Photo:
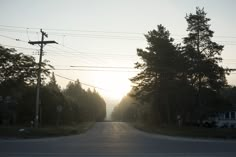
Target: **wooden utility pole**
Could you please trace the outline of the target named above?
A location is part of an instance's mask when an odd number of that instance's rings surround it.
[[[39,46],[40,44],[40,53],[38,67],[39,65],[38,70],[37,86],[36,95],[36,102],[35,117],[35,121],[34,123],[36,128],[40,127],[39,126],[39,112],[40,98],[40,94],[41,78],[41,65],[42,61],[43,49],[44,45],[49,44],[57,44],[57,42],[53,41],[44,41],[44,37],[48,37],[48,36],[44,31],[43,33],[42,28],[40,31],[42,35],[41,40],[42,41],[29,41],[28,43],[32,45],[38,44]]]

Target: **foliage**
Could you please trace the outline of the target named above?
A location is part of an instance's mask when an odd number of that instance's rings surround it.
[[[128,96],[123,97],[120,103],[116,106],[115,107],[113,111],[111,116],[112,118],[112,120],[117,121],[134,121],[136,118],[136,114],[135,110],[137,109],[136,105],[137,105],[134,99],[131,97],[127,95]]]
[[[53,72],[48,83],[43,83],[40,90],[40,122],[41,126],[56,125],[62,125],[78,123],[88,121],[103,121],[106,115],[106,103],[96,90],[92,92],[90,90],[86,91],[81,87],[79,80],[69,83],[66,88],[62,91],[58,85]],[[17,50],[5,48],[0,46],[0,85],[0,93],[1,99],[10,96],[15,100],[14,109],[9,111],[7,108],[0,112],[0,123],[4,120],[14,121],[13,123],[21,124],[29,126],[34,119],[35,113],[35,99],[37,74],[38,70],[38,65],[33,57],[25,55],[22,53],[16,53]],[[42,63],[42,75],[44,79],[50,75],[49,68],[54,68],[46,63]],[[6,116],[2,116],[8,114],[10,115]]]
[[[210,28],[210,24],[207,23],[211,20],[207,18],[204,9],[196,8],[196,13],[187,15],[186,18],[188,25],[187,31],[189,36],[184,38],[185,50],[185,55],[188,59],[189,68],[188,69],[188,78],[193,86],[198,90],[198,104],[202,103],[201,102],[201,89],[206,88],[210,89],[214,91],[218,91],[227,84],[225,76],[226,70],[217,63],[222,62],[221,53],[223,49],[223,46],[216,43],[217,42],[210,41],[214,33]]]
[[[114,118],[120,120],[127,119],[127,116],[135,114],[136,116],[135,120],[139,119],[151,122],[157,124],[172,124],[177,123],[177,117],[180,116],[185,123],[191,123],[198,120],[202,117],[210,112],[215,112],[227,108],[229,101],[220,95],[220,90],[225,87],[227,83],[225,75],[229,73],[229,70],[222,67],[218,64],[223,60],[220,55],[223,50],[223,46],[211,41],[214,33],[211,29],[208,23],[210,19],[206,17],[204,9],[196,8],[196,13],[187,15],[186,20],[188,24],[187,30],[189,34],[183,40],[184,45],[175,44],[173,38],[170,37],[170,33],[164,26],[160,25],[157,26],[157,30],[150,31],[145,35],[148,45],[145,50],[141,49],[137,49],[137,54],[143,62],[135,63],[135,67],[142,71],[134,77],[130,79],[134,85],[133,89],[130,95],[134,97],[138,100],[138,105],[133,106],[132,110],[130,110],[131,103],[125,98],[120,104],[118,104],[113,113]]]
[[[175,99],[171,99],[171,97],[176,97],[180,86],[185,86],[186,78],[184,71],[186,67],[185,66],[186,59],[183,57],[182,52],[179,46],[174,44],[169,32],[164,26],[158,24],[157,30],[150,31],[146,36],[145,34],[148,44],[147,50],[138,49],[137,52],[138,56],[140,56],[144,63],[136,63],[136,68],[143,69],[138,75],[130,80],[135,84],[134,89],[134,96],[139,99],[146,100],[151,102],[151,112],[154,112],[156,117],[154,119],[163,121],[166,120],[168,124],[171,120],[171,113],[170,109],[173,108],[176,102]]]
[[[225,75],[228,74],[229,70],[225,69],[218,64],[223,60],[220,55],[223,50],[223,45],[220,45],[212,41],[211,39],[214,33],[210,28],[210,24],[209,23],[210,19],[206,17],[206,14],[204,10],[197,7],[195,14],[191,13],[185,17],[188,24],[187,32],[188,30],[188,36],[184,38],[184,54],[188,61],[187,77],[191,86],[196,90],[195,95],[194,110],[195,110],[194,114],[199,117],[204,114],[209,110],[213,110],[213,108],[218,108],[220,102],[224,105],[225,103],[221,101],[216,102],[215,101],[215,106],[212,106],[212,100],[222,100],[221,96],[220,96],[219,92],[227,83]]]
[[[222,96],[230,102],[230,104],[231,104],[235,105],[236,103],[236,86],[230,86],[226,87],[222,89],[221,90],[220,92]]]
[[[81,86],[79,80],[78,80],[73,83],[74,82],[70,82],[67,86],[67,88],[63,91],[63,95],[64,95],[66,99],[68,104],[72,104],[69,106],[71,107],[70,109],[74,115],[74,117],[77,118],[72,120],[74,121],[90,121],[88,120],[97,121],[103,121],[106,115],[106,105],[104,100],[103,99],[95,90],[92,93],[89,88],[88,91],[85,91]]]
[[[36,63],[34,58],[31,56],[25,55],[22,53],[16,53],[16,49],[10,49],[0,46],[0,70],[1,68],[0,75],[0,83],[2,84],[7,82],[8,81],[12,81],[23,82],[30,85],[34,84],[37,77],[38,64]],[[45,63],[42,63],[42,75],[47,76],[48,76],[50,72],[49,73],[48,67],[52,68],[53,67]]]

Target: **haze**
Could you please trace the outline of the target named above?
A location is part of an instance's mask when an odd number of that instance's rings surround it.
[[[170,32],[172,37],[178,42],[187,34],[186,29],[187,24],[184,18],[186,14],[195,10],[195,6],[204,7],[210,20],[212,25],[211,29],[215,31],[214,40],[225,46],[222,54],[224,67],[235,68],[236,59],[234,55],[236,48],[236,21],[234,21],[236,1],[232,0],[184,0],[180,1],[150,0],[141,1],[133,0],[121,0],[117,1],[103,0],[87,0],[82,1],[78,0],[74,1],[50,0],[33,1],[27,0],[15,1],[1,0],[0,11],[1,9],[0,20],[0,42],[3,46],[16,48],[20,52],[38,57],[35,53],[40,47],[30,45],[26,42],[22,42],[3,37],[6,36],[23,41],[32,41],[40,39],[40,28],[47,32],[49,37],[48,40],[56,40],[59,44],[45,47],[45,54],[42,58],[49,60],[51,65],[55,67],[56,80],[63,89],[69,81],[79,79],[83,84],[83,88],[94,88],[103,95],[107,103],[108,116],[112,109],[131,88],[131,83],[128,79],[136,75],[137,71],[133,69],[134,65],[138,60],[136,53],[136,48],[146,48],[146,42],[143,35],[149,31],[155,29],[158,24],[163,24]],[[229,85],[236,85],[236,76],[233,72],[228,78]],[[79,66],[92,66],[83,68]],[[66,77],[67,79],[60,77],[61,76]]]

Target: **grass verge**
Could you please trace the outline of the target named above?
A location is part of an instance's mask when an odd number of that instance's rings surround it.
[[[14,138],[26,138],[24,139],[33,138],[38,138],[51,137],[66,136],[71,135],[80,134],[85,132],[93,126],[95,122],[84,122],[77,125],[71,126],[50,127],[36,128],[32,128],[14,127],[0,127],[0,138],[7,138],[5,139]]]
[[[159,127],[145,124],[141,123],[130,123],[132,126],[142,131],[157,134],[159,134],[171,136],[185,137],[198,138],[208,138],[229,139],[236,139],[236,129],[226,128],[210,128],[192,127],[176,127],[172,126],[164,127]]]

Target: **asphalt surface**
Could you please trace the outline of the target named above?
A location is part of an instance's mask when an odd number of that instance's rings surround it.
[[[118,157],[150,157],[148,156],[157,157],[222,157],[236,157],[236,141],[224,140],[206,140],[174,137],[150,134],[139,131],[131,127],[127,123],[113,122],[103,122],[99,123],[96,123],[94,127],[85,133],[80,135],[54,138],[37,139],[17,140],[0,140],[0,157],[32,157],[30,156],[39,157],[101,157],[105,156]]]

